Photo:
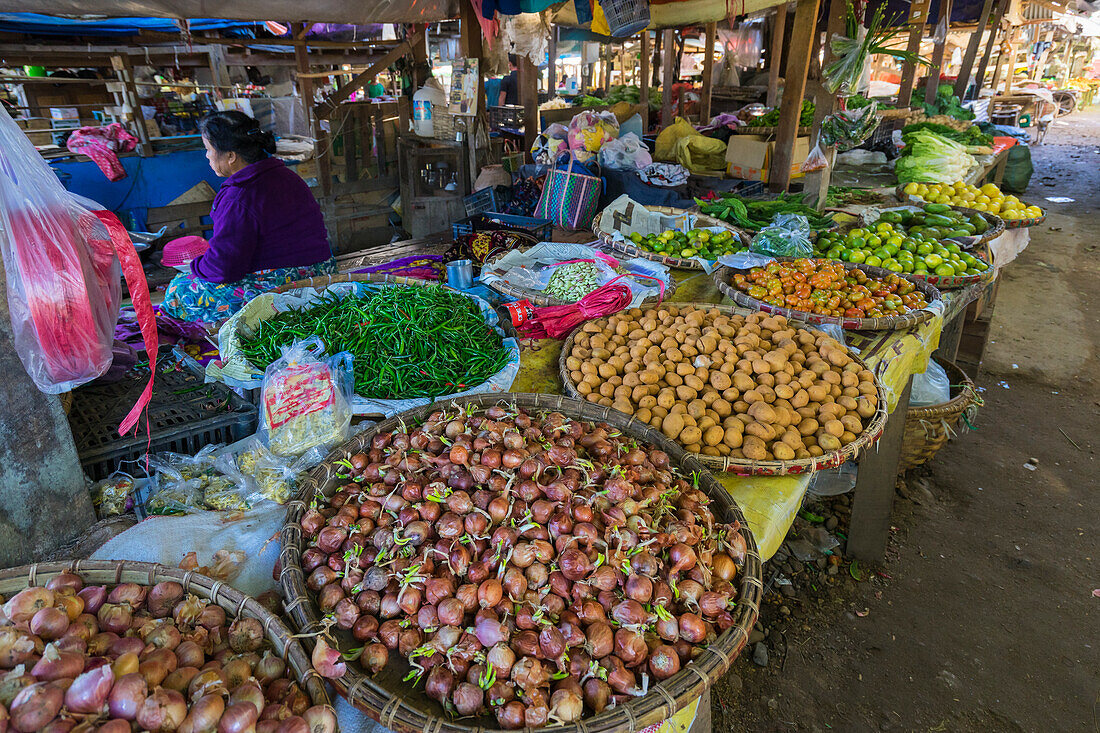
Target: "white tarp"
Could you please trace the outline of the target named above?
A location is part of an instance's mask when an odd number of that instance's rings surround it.
[[[31,0],[0,0],[0,12],[33,12],[54,15],[81,15],[102,14],[114,17],[203,18],[246,20],[304,21],[355,24],[427,22],[459,17],[458,0],[312,0],[306,4],[298,0]]]

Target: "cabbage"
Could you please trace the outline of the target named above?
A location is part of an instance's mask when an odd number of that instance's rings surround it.
[[[976,162],[972,156],[968,154],[967,147],[935,133],[925,130],[918,130],[907,135],[905,150],[894,166],[899,183],[913,182],[950,183],[964,179],[967,173]]]

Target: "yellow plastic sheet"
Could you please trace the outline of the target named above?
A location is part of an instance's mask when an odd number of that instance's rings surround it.
[[[718,480],[727,490],[743,512],[759,548],[759,554],[762,560],[768,560],[779,547],[790,528],[806,494],[812,474],[806,474],[772,477],[742,477],[727,473],[715,473]]]

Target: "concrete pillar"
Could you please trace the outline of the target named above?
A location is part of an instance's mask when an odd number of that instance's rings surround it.
[[[3,265],[0,261],[0,373],[3,377],[0,381],[0,568],[33,562],[81,534],[95,522],[95,514],[88,494],[70,428],[58,397],[40,392],[29,377],[14,349]]]

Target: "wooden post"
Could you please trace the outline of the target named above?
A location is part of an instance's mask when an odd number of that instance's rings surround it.
[[[639,85],[640,89],[640,102],[645,105],[643,116],[643,132],[648,131],[649,125],[649,111],[648,104],[651,79],[651,51],[650,34],[648,30],[643,30],[641,36],[641,76]]]
[[[716,22],[706,23],[706,35],[704,49],[704,60],[700,106],[700,121],[702,125],[710,124],[713,76],[714,54],[717,26]]]
[[[989,36],[982,59],[979,65],[975,80],[975,86],[974,99],[979,98],[981,90],[985,82],[985,75],[1000,28],[1001,21],[1008,5],[1008,0],[997,0],[996,7],[996,11],[989,32]]]
[[[1052,47],[1055,30],[1052,24],[1045,34],[1043,42],[1048,45],[1041,51],[1031,75],[1035,80],[1041,80],[1045,70],[1050,51]]]
[[[969,83],[971,70],[977,57],[977,53],[981,43],[983,32],[987,25],[995,0],[985,0],[982,8],[977,27],[973,32],[969,41],[955,85],[955,95],[964,100]]]
[[[520,61],[518,78],[520,89],[520,100],[524,110],[524,130],[525,152],[529,152],[540,130],[540,124],[537,99],[539,74],[537,68],[526,55],[520,55]]]
[[[1005,96],[1010,95],[1012,91],[1017,57],[1017,40],[1020,34],[1020,30],[1015,28],[1010,32],[1009,39],[1008,61],[1006,73]]]
[[[464,58],[478,59],[477,99],[485,101],[483,39],[475,11],[471,3],[462,3],[460,19],[460,50]],[[471,180],[468,182],[472,191],[477,174],[477,144],[479,127],[487,118],[487,111],[483,103],[478,101],[478,114],[470,118],[467,132],[468,148],[470,159],[469,167]],[[554,58],[553,45],[556,29],[552,27],[551,40],[551,64]]]
[[[935,101],[940,81],[940,76],[946,45],[946,31],[949,27],[952,8],[952,0],[940,0],[939,11],[937,22],[937,27],[941,25],[945,28],[945,40],[935,42],[932,60],[932,67],[929,69],[925,92],[925,103],[931,104]]]
[[[661,122],[662,127],[667,127],[672,121],[672,98],[674,47],[674,30],[666,29],[663,34],[662,85],[662,99]]]
[[[771,39],[768,50],[769,60],[769,71],[766,104],[769,108],[776,106],[778,99],[778,88],[786,20],[791,3],[786,3],[777,7],[774,22]]]
[[[769,175],[769,187],[772,192],[786,191],[790,181],[790,170],[809,64],[809,56],[813,43],[820,0],[798,0],[792,30],[790,52],[786,65],[784,91],[780,108],[779,121]]]
[[[602,87],[604,91],[605,95],[610,92],[610,85],[612,58],[610,45],[605,43],[601,57],[603,83]]]
[[[1066,41],[1066,48],[1062,59],[1063,71],[1060,77],[1061,81],[1060,86],[1065,86],[1071,77],[1070,76],[1074,45],[1073,36],[1067,36]]]
[[[551,99],[555,96],[557,88],[557,76],[556,72],[557,62],[557,41],[558,29],[556,25],[551,25],[548,50],[548,91]],[[465,6],[469,3],[464,3],[463,8],[465,12]]]
[[[121,112],[124,120],[128,120],[132,125],[139,140],[138,153],[143,157],[151,157],[154,153],[142,111],[134,79],[132,63],[129,56],[117,55],[111,57],[111,62],[117,77],[123,86],[123,93],[120,95],[123,101]]]
[[[313,79],[308,76],[310,67],[308,56],[308,50],[304,37],[305,23],[292,23],[292,34],[295,40],[294,51],[296,67],[298,74],[297,82],[306,113],[309,117],[312,134],[317,143],[316,155],[318,168],[318,182],[323,196],[328,197],[332,190],[331,143],[328,133],[322,128],[314,109],[314,88]]]
[[[913,0],[907,22],[910,30],[907,48],[908,53],[918,53],[928,17],[930,3],[929,0]],[[916,73],[916,64],[906,62],[903,66],[896,106],[900,109],[906,108],[910,105]]]
[[[215,44],[210,46],[208,53],[209,57],[209,66],[212,77],[212,82],[215,87],[215,97],[222,98],[228,96],[228,89],[232,84],[228,68],[226,64],[225,51],[225,47],[220,45]]]

